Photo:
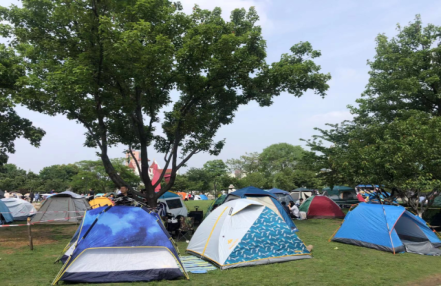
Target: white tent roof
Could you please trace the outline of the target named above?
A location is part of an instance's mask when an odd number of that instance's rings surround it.
[[[15,198],[3,198],[5,199],[1,199],[6,205],[9,209],[15,221],[16,220],[24,220],[29,216],[36,214],[36,210],[34,206],[30,203],[24,200]]]

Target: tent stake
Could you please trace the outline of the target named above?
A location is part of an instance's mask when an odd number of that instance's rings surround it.
[[[27,220],[28,229],[29,243],[30,250],[33,250],[33,241],[31,228],[30,217],[28,217]]]

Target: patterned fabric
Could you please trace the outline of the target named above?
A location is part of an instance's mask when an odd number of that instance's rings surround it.
[[[207,273],[207,271],[216,270],[217,268],[208,262],[194,256],[181,256],[180,258],[186,271],[192,273],[196,273],[200,274],[203,273]]]
[[[285,256],[300,255],[308,255],[310,254],[301,240],[299,239],[294,231],[290,229],[284,220],[279,217],[275,212],[268,208],[265,208],[259,217],[245,235],[228,258],[224,265],[233,264],[252,261]]]

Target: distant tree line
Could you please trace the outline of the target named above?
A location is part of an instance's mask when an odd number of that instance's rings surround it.
[[[22,192],[20,193],[32,192],[48,192],[53,189],[57,192],[68,190],[78,193],[86,193],[89,189],[93,189],[97,192],[110,192],[115,190],[116,186],[107,175],[101,160],[95,161],[81,161],[73,164],[61,165],[54,165],[43,168],[38,174],[31,171],[27,171],[19,168],[13,164],[6,164],[0,167],[0,189],[4,190]],[[130,184],[135,187],[140,184],[140,180],[138,176],[133,173],[131,169],[124,165],[124,159],[111,159],[118,173]]]

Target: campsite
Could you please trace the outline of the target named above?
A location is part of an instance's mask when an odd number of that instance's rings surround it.
[[[217,0],[2,0],[0,6],[0,286],[15,285],[414,285],[441,286],[441,22],[439,1],[383,0],[361,1]]]
[[[271,285],[276,277],[281,285],[296,284],[300,278],[303,285],[316,285],[328,280],[327,285],[437,285],[434,278],[426,279],[439,271],[438,257],[423,256],[405,253],[394,255],[390,253],[328,241],[333,232],[338,228],[342,220],[310,220],[296,222],[302,233],[302,239],[305,243],[314,245],[314,258],[277,264],[271,264],[254,267],[246,267],[227,270],[227,275],[221,270],[210,271],[206,274],[190,274],[190,280],[178,280],[158,282],[150,282],[149,285],[236,285],[240,284],[253,285]],[[36,233],[35,242],[37,243],[33,252],[28,251],[26,229],[16,229],[10,228],[2,230],[0,255],[1,263],[7,264],[7,271],[0,272],[0,278],[4,285],[49,285],[57,273],[60,265],[53,263],[61,253],[77,228],[71,225],[35,225],[33,229]],[[187,246],[187,242],[182,241],[177,243],[182,254]],[[23,260],[28,261],[26,272],[21,270]],[[205,211],[210,204],[197,203]],[[189,209],[197,202],[189,200],[188,205]],[[137,283],[115,284],[116,285],[141,285]],[[79,283],[74,285],[87,285]]]

